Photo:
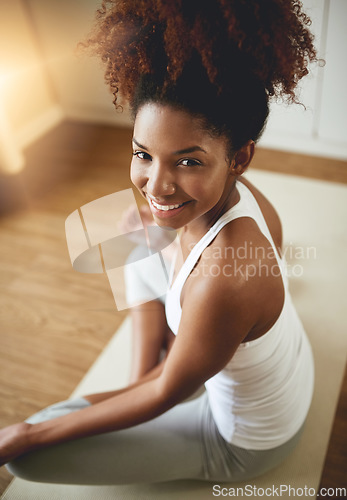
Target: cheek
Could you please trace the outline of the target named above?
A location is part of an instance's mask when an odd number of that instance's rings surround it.
[[[132,162],[130,168],[130,178],[132,183],[137,187],[141,187],[143,184],[143,176],[140,169],[135,167],[134,162]]]
[[[203,183],[201,182],[197,182],[199,183],[192,184],[189,190],[188,190],[190,195],[195,199],[198,200],[204,200],[202,199],[206,198],[206,189]]]
[[[209,202],[213,204],[219,199],[224,189],[225,184],[221,176],[210,176],[204,176],[204,178],[200,178],[198,182],[192,182],[191,186],[189,191],[193,198],[197,200]]]

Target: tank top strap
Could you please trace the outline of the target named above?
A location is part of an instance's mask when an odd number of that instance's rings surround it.
[[[241,182],[237,182],[237,188],[243,201],[242,206],[235,205],[235,206],[231,208],[235,208],[236,216],[232,219],[239,217],[250,217],[256,222],[260,230],[269,242],[270,246],[268,250],[273,251],[272,252],[275,257],[280,270],[285,290],[288,291],[288,280],[286,271],[287,265],[284,256],[280,256],[278,249],[275,244],[263,214],[256,199],[253,194],[247,186]]]
[[[202,253],[213,240],[225,225],[238,218],[245,217],[250,217],[256,222],[262,234],[266,237],[275,256],[281,273],[285,289],[288,289],[288,282],[286,277],[285,268],[286,267],[284,258],[280,256],[274,243],[270,232],[260,208],[254,196],[249,189],[249,188],[239,181],[236,181],[236,187],[239,193],[240,197],[239,201],[219,218],[215,223],[196,244],[192,249],[177,275],[175,280],[172,284],[172,288],[182,288],[186,280],[192,271]],[[170,284],[172,280],[174,264],[173,262]]]

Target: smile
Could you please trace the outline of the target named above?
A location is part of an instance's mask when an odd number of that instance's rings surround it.
[[[165,219],[173,217],[181,213],[181,211],[185,209],[186,205],[190,203],[190,200],[179,204],[170,204],[162,205],[156,202],[151,198],[147,196],[149,202],[149,206],[153,215],[161,219]]]
[[[154,207],[158,209],[159,210],[166,211],[176,209],[181,207],[182,205],[183,207],[183,202],[182,204],[168,205],[161,205],[155,202],[151,199],[150,200]]]

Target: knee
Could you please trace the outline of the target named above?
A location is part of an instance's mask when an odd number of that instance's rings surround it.
[[[130,255],[124,268],[124,274],[126,289],[126,295],[128,306],[139,305],[154,300],[158,300],[163,303],[168,286],[168,269],[169,263],[163,262],[158,253],[148,255],[148,249],[144,247],[137,247]]]
[[[137,246],[129,255],[124,268],[124,276],[126,291],[126,297],[128,306],[131,307],[136,304],[140,304],[156,298],[153,292],[151,282],[153,278],[153,272],[149,272],[150,268],[148,259],[149,255],[147,247]]]
[[[32,464],[30,458],[31,454],[27,454],[12,461],[6,464],[5,466],[9,473],[14,476],[25,480],[34,481],[38,481],[40,480],[36,477],[35,470],[33,470]]]
[[[6,464],[5,466],[9,473],[16,477],[30,481],[41,482],[59,482],[59,471],[61,468],[62,462],[59,454],[59,450],[64,449],[64,444],[52,446],[25,454]],[[26,420],[29,423],[34,424],[59,417],[84,408],[90,405],[89,401],[82,397],[60,402],[52,405],[37,413]],[[67,451],[64,456],[69,460],[69,452]]]
[[[15,477],[34,482],[51,483],[60,483],[59,476],[62,466],[62,461],[59,452],[61,445],[54,445],[46,448],[25,454],[6,464],[6,469]],[[68,462],[69,460],[69,456],[67,453],[64,459]]]
[[[51,420],[82,409],[90,405],[89,401],[82,397],[70,399],[56,403],[42,410],[28,418],[26,421],[31,424],[36,424],[44,421]]]
[[[10,462],[5,465],[5,467],[10,474],[17,477],[23,478],[23,476],[21,472],[21,469],[16,466],[16,460]]]

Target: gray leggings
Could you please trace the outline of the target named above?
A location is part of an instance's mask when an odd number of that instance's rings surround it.
[[[22,456],[6,466],[13,475],[32,481],[69,484],[106,485],[159,482],[181,479],[196,479],[223,482],[248,480],[265,472],[279,464],[292,450],[299,440],[302,429],[286,443],[274,449],[263,451],[246,450],[227,443],[219,433],[211,414],[206,392],[197,398],[180,404],[153,420],[127,429],[76,440],[53,446]],[[29,418],[27,422],[36,423],[54,418],[86,407],[90,404],[83,398],[65,401],[51,406]]]

